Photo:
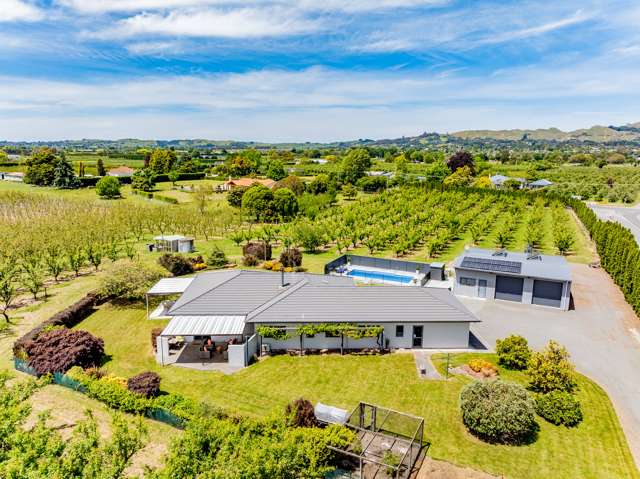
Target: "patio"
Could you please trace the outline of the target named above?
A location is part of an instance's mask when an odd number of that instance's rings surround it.
[[[243,368],[228,363],[228,351],[219,351],[215,350],[207,352],[202,351],[202,342],[195,342],[181,344],[177,342],[173,344],[170,343],[168,358],[165,358],[165,364],[191,369],[203,371],[218,371],[227,374],[231,374]],[[173,349],[174,344],[178,349]]]

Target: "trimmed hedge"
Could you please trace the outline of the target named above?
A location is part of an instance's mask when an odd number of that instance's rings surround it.
[[[201,180],[205,178],[205,172],[199,173],[180,173],[177,181]],[[89,177],[78,177],[81,187],[93,187],[103,177],[99,176],[93,176]],[[170,181],[167,174],[154,175],[156,182],[168,182]],[[131,184],[132,177],[117,177],[121,184]]]
[[[143,190],[133,189],[132,193],[136,195],[145,197],[149,199],[152,199],[169,203],[174,204],[178,204],[178,200],[175,198],[162,195],[157,193],[142,191]]]
[[[71,328],[77,325],[94,311],[96,306],[107,300],[109,298],[102,298],[97,292],[90,292],[75,303],[56,314],[31,330],[15,341],[13,348],[14,357],[23,357],[27,346],[31,344],[40,334],[43,330],[45,331],[58,326],[63,326],[67,328]]]
[[[567,204],[573,208],[579,218],[585,226],[596,245],[602,266],[621,289],[627,302],[632,306],[636,313],[640,314],[640,248],[631,231],[618,223],[598,219],[596,215],[584,202],[574,199],[567,199]]]

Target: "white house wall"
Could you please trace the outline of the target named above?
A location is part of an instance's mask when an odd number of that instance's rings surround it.
[[[384,323],[384,342],[392,349],[407,349],[413,347],[413,325],[424,327],[422,348],[443,349],[459,349],[468,348],[469,340],[469,322],[425,322],[423,323]],[[272,350],[293,349],[300,349],[300,337],[294,334],[297,325],[287,324],[272,324],[268,326],[285,326],[293,329],[288,332],[293,336],[286,340],[276,340],[268,338],[262,338],[262,344],[269,344]],[[326,337],[324,333],[320,333],[311,338],[305,336],[303,345],[305,349],[339,349],[341,344],[341,338]],[[375,348],[379,347],[375,338],[355,339],[344,337],[344,349]],[[396,325],[404,325],[403,337],[396,337]]]

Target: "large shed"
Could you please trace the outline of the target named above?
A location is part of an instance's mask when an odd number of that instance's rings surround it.
[[[498,251],[483,249],[468,249],[454,261],[455,276],[454,295],[486,299],[494,299],[559,308],[563,310],[569,310],[572,278],[570,267],[565,257],[539,254],[534,252],[525,253],[500,250]]]

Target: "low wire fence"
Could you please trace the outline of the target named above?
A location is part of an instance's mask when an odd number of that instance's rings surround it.
[[[182,430],[185,426],[185,420],[177,416],[167,409],[161,408],[148,408],[145,412],[145,416],[151,419],[168,425]],[[52,382],[57,385],[64,387],[83,394],[88,394],[86,387],[76,380],[61,372],[55,372],[52,377]],[[38,378],[36,370],[28,364],[28,361],[14,357],[14,368],[19,371]]]

